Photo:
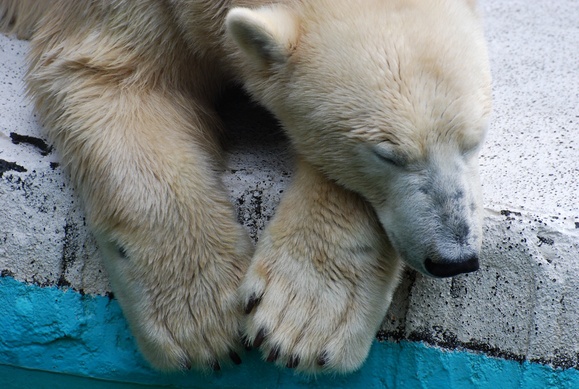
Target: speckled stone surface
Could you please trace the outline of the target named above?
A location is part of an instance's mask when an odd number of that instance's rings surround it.
[[[514,0],[510,1],[486,0],[479,3],[486,25],[486,32],[490,53],[494,87],[494,119],[481,159],[486,203],[493,208],[508,206],[548,216],[556,216],[562,221],[568,220],[571,228],[575,228],[574,222],[579,222],[579,8],[575,0],[535,1]]]
[[[539,0],[532,3],[520,0],[482,0],[479,5],[485,21],[494,80],[494,118],[480,159],[485,203],[484,243],[480,272],[437,281],[408,271],[399,289],[378,338],[419,340],[446,348],[472,350],[516,361],[534,361],[562,368],[579,368],[579,234],[579,9],[575,0]],[[22,80],[27,43],[0,36],[0,269],[2,274],[27,283],[71,289],[84,293],[104,295],[110,290],[92,238],[88,232],[77,199],[58,163],[58,154],[43,142],[44,137],[25,96]],[[255,240],[272,214],[291,175],[291,151],[270,118],[236,95],[225,101],[221,111],[229,127],[230,141],[224,180],[238,209],[238,217]]]

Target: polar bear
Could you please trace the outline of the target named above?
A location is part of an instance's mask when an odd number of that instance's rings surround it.
[[[212,0],[105,0],[82,2],[72,0],[34,1],[0,0],[1,29],[32,37],[30,67],[25,81],[35,106],[84,204],[87,218],[98,241],[114,290],[142,353],[156,369],[220,368],[225,360],[240,364],[241,336],[246,344],[259,348],[267,361],[308,373],[354,371],[362,364],[392,297],[403,263],[428,276],[446,277],[477,270],[482,235],[480,187],[477,158],[488,124],[491,107],[490,75],[484,37],[472,0]],[[277,117],[291,141],[298,158],[295,176],[274,217],[254,249],[235,217],[220,179],[219,121],[213,107],[224,85],[237,82]]]

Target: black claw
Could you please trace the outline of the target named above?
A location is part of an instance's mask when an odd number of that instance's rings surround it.
[[[214,360],[211,365],[212,370],[216,372],[221,370],[221,367],[218,361],[216,360]]]
[[[239,365],[243,362],[242,361],[238,354],[234,351],[230,351],[229,354],[230,359],[232,360],[234,364]]]
[[[248,314],[261,302],[261,298],[256,297],[256,295],[254,294],[252,294],[249,299],[249,300],[246,305],[245,309],[245,313]]]
[[[182,367],[186,370],[191,370],[192,366],[190,361],[188,359],[184,359],[182,363]]]
[[[262,327],[258,333],[253,343],[253,347],[255,348],[259,348],[263,342],[265,337],[265,331]]]
[[[289,360],[286,365],[286,367],[291,369],[296,368],[299,364],[300,360],[299,356],[295,355],[293,355]]]
[[[281,349],[277,346],[270,351],[270,352],[266,360],[268,362],[274,362],[278,359],[280,350]]]
[[[328,356],[325,352],[318,356],[318,357],[316,361],[318,366],[322,367],[325,366],[328,361]]]
[[[119,254],[122,259],[128,259],[128,255],[125,248],[121,246],[118,249]]]

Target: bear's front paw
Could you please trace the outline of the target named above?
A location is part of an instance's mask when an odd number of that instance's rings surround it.
[[[242,345],[241,338],[243,311],[237,293],[240,282],[247,268],[253,247],[239,226],[237,240],[224,236],[218,247],[206,242],[194,251],[186,251],[181,247],[186,238],[161,242],[143,241],[133,250],[119,249],[106,241],[100,243],[115,295],[118,299],[142,354],[157,369],[165,371],[188,370],[194,368],[202,370],[220,370],[223,362],[239,364],[241,360],[238,353]]]
[[[348,373],[359,368],[367,356],[372,342],[390,303],[400,269],[399,262],[384,236],[368,229],[367,225],[357,234],[355,224],[351,228],[323,228],[317,231],[306,228],[286,232],[283,223],[274,221],[260,241],[257,252],[240,288],[240,295],[243,300],[245,313],[249,315],[245,330],[247,344],[261,349],[266,361],[307,373],[326,372]]]

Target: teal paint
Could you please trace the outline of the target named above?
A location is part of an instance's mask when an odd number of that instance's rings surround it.
[[[375,342],[367,362],[359,372],[346,376],[307,378],[262,362],[255,351],[245,355],[241,366],[224,366],[222,372],[206,375],[197,373],[175,374],[161,374],[150,369],[138,352],[117,302],[106,297],[82,295],[71,290],[65,291],[53,287],[43,288],[22,283],[10,277],[1,277],[0,282],[0,385],[4,388],[63,388],[80,387],[84,389],[103,388],[123,389],[152,386],[187,388],[371,388],[493,388],[510,389],[579,388],[579,371],[574,369],[562,370],[534,363],[504,360],[470,352],[445,350],[416,342],[384,343]]]

